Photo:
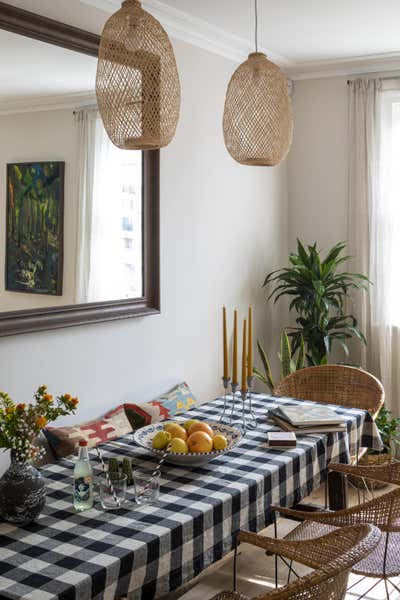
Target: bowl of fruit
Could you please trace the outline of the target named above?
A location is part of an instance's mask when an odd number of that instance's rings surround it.
[[[161,458],[167,449],[168,450],[165,460],[170,463],[185,466],[201,466],[231,450],[240,442],[242,435],[239,430],[222,423],[200,421],[195,419],[179,420],[157,423],[146,426],[134,432],[134,440],[140,446],[151,451]]]

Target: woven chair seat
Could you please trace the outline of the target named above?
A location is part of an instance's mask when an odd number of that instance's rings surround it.
[[[353,567],[352,572],[361,575],[371,577],[382,577],[383,572],[385,544],[386,542],[386,533],[384,533],[376,549],[364,559],[358,563]],[[309,521],[305,521],[298,526],[283,538],[286,540],[295,541],[307,540],[323,536],[329,533],[336,528],[326,524]],[[387,577],[394,577],[400,575],[400,533],[392,532],[389,535],[385,572]]]
[[[380,542],[377,548],[367,557],[358,563],[353,568],[353,573],[370,577],[382,577],[383,570],[386,536],[389,535],[387,553],[385,573],[387,578],[400,576],[400,533],[394,532],[387,534],[383,534]]]

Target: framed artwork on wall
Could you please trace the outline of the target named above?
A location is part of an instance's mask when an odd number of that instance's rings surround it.
[[[13,163],[7,165],[7,210],[6,233],[6,279],[5,286],[8,291],[61,296],[63,279],[63,227],[65,162],[32,162],[30,163]]]

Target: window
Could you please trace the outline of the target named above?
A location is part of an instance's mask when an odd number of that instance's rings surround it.
[[[399,298],[400,294],[400,170],[400,92],[394,91],[385,91],[382,95],[383,99],[382,104],[381,169],[380,168],[381,178],[380,186],[381,192],[376,217],[380,232],[380,239],[384,242],[385,260],[385,268],[389,275],[386,279],[385,293],[381,295],[381,303],[385,305],[385,312],[391,325],[400,326]]]

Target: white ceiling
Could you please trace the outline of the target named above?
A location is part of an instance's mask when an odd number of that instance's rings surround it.
[[[400,0],[259,0],[260,44],[272,58],[284,67],[291,76],[298,77],[344,74],[400,68]],[[229,49],[236,60],[254,45],[254,0],[143,0],[144,6],[164,23],[171,35],[196,42],[203,47],[209,45],[211,49],[226,55]],[[85,4],[110,12],[116,10],[120,4],[119,0],[80,0]]]
[[[305,61],[332,60],[400,51],[400,0],[258,0],[259,11],[260,39],[263,46],[286,58],[289,63],[301,63]],[[238,36],[252,40],[254,35],[254,0],[164,0],[168,5],[186,12],[224,29]]]
[[[259,0],[259,32],[260,46],[295,79],[383,70],[400,70],[400,0]],[[0,30],[0,112],[6,112],[11,100],[12,109],[18,109],[19,97],[23,106],[28,96],[31,107],[35,105],[33,97],[47,97],[50,106],[64,96],[63,104],[72,106],[90,102],[93,97],[96,63],[95,59],[53,46],[49,53],[49,45]],[[143,0],[144,7],[160,20],[171,35],[241,62],[254,46],[254,0]],[[119,0],[49,0],[7,0],[13,4],[99,33],[107,17],[121,5]]]
[[[76,93],[84,93],[95,88],[96,58],[70,51],[6,31],[0,29],[0,98],[8,100],[19,96],[54,95]]]

